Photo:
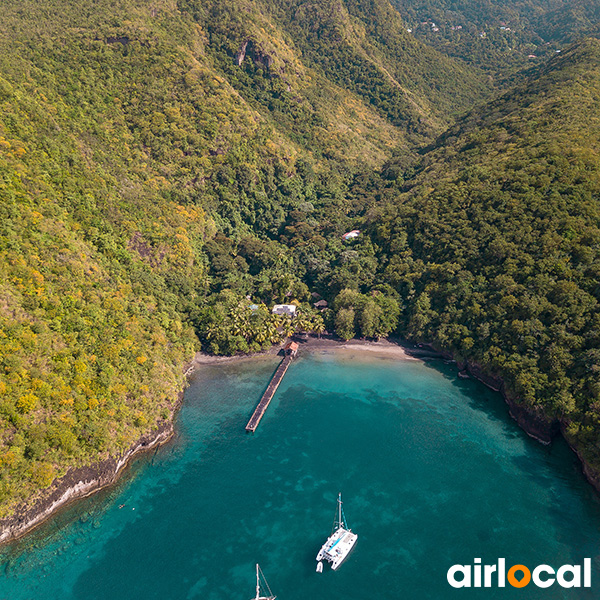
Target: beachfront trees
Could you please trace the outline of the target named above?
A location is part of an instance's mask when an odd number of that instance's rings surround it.
[[[215,354],[233,354],[261,350],[281,341],[282,337],[289,337],[296,333],[325,330],[321,314],[307,305],[300,306],[295,317],[273,314],[270,308],[263,303],[257,304],[229,290],[224,291],[211,297],[206,306],[197,312],[196,326],[205,348]]]
[[[357,317],[359,328],[363,337],[374,338],[379,337],[379,328],[382,312],[381,307],[377,304],[373,298],[368,298],[363,301]]]
[[[264,304],[254,305],[249,301],[229,291],[225,291],[214,296],[208,305],[198,312],[197,324],[198,330],[208,350],[215,354],[232,354],[259,350],[267,347],[281,339],[280,331],[287,335],[289,331],[294,331],[290,323],[282,322],[278,315],[274,315]]]
[[[354,326],[355,318],[355,311],[351,308],[340,308],[335,315],[335,333],[341,338],[345,340],[349,340],[355,336],[355,330]]]
[[[353,317],[352,330],[361,337],[376,338],[384,337],[395,331],[398,325],[400,313],[400,304],[396,298],[379,290],[374,290],[369,294],[363,294],[353,289],[344,289],[336,297],[333,303],[335,330],[337,335],[346,339],[351,330],[348,323],[350,311]],[[343,316],[338,318],[338,315],[344,310]]]
[[[312,321],[311,326],[312,331],[320,337],[325,330],[325,323],[323,317],[321,313],[314,313],[311,320]]]

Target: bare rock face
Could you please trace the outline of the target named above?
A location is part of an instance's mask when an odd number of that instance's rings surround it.
[[[545,415],[540,411],[536,411],[522,405],[518,404],[508,397],[504,395],[506,401],[509,407],[510,414],[524,431],[532,437],[545,444],[550,444],[554,438],[560,433],[560,422],[556,419],[552,419]]]
[[[246,40],[240,47],[234,58],[235,64],[240,67],[246,55],[246,51],[250,40]]]
[[[254,63],[268,69],[271,67],[274,61],[273,57],[263,51],[257,43],[252,40],[247,40],[243,42],[235,56],[234,61],[237,66],[241,66],[246,56],[252,59]]]

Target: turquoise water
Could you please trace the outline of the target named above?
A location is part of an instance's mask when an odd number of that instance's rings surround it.
[[[600,589],[600,503],[581,475],[574,457],[562,442],[547,448],[528,438],[509,417],[501,397],[476,382],[459,380],[453,367],[437,362],[405,361],[341,350],[306,354],[293,363],[256,434],[246,435],[244,426],[276,366],[276,357],[262,357],[204,367],[194,376],[178,421],[176,439],[153,455],[137,461],[120,485],[79,503],[1,554],[0,600],[51,599],[204,600],[249,599],[254,596],[254,562],[259,562],[274,593],[282,600],[504,598],[595,599]],[[593,560],[593,589],[534,588],[452,589],[446,581],[446,570],[455,563],[471,564],[475,556],[490,564],[505,556],[509,565],[581,563],[586,556]],[[314,556],[330,531],[338,490],[343,492],[349,526],[360,535],[356,548],[339,571],[316,574]]]

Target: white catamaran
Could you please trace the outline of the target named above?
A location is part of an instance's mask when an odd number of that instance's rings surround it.
[[[276,596],[273,595],[271,591],[264,575],[258,564],[256,564],[256,596],[251,600],[275,600]],[[268,592],[269,596],[262,596],[260,589],[260,581],[261,575]]]
[[[331,569],[336,570],[346,558],[357,541],[358,535],[351,532],[347,525],[342,507],[341,493],[339,493],[337,502],[338,504],[334,521],[332,533],[320,550],[316,558],[317,562],[317,572],[323,572],[323,559],[331,563]]]

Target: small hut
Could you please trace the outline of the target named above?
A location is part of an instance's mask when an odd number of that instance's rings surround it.
[[[298,349],[299,346],[297,342],[291,341],[286,344],[284,348],[284,352],[286,355],[290,355],[293,357],[295,357],[297,353]]]

